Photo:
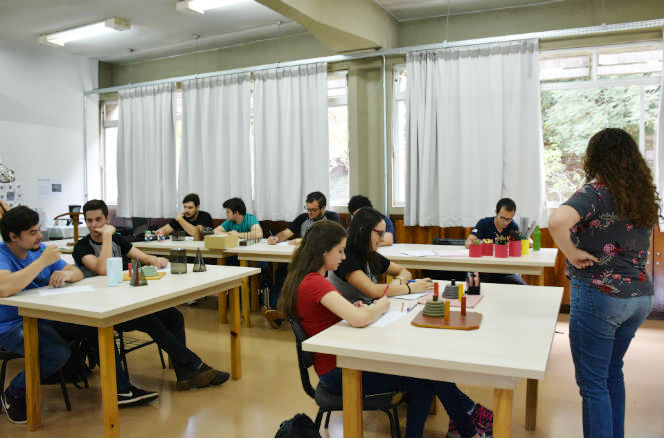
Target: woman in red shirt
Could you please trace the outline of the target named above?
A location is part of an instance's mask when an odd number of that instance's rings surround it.
[[[334,271],[345,258],[346,232],[337,222],[321,221],[311,226],[294,255],[280,298],[280,307],[285,315],[299,321],[307,336],[311,337],[344,319],[354,327],[365,327],[376,320],[389,309],[389,299],[384,296],[370,304],[357,307],[345,299],[324,276],[327,271]],[[421,437],[430,406],[434,395],[440,399],[461,436],[468,437],[484,435],[483,427],[475,425],[471,416],[476,406],[452,383],[370,372],[363,372],[363,388],[365,395],[399,390],[408,392],[411,396],[408,407],[406,437]],[[322,353],[314,353],[314,368],[326,390],[335,394],[341,394],[341,371],[336,365],[336,356]]]

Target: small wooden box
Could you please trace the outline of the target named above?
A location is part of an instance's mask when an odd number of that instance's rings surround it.
[[[204,239],[205,247],[209,249],[224,249],[233,248],[238,246],[238,237],[234,235],[226,234],[220,234],[218,235],[207,235]]]

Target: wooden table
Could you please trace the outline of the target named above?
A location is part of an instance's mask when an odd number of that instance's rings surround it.
[[[170,238],[165,240],[134,242],[133,245],[138,249],[148,254],[153,255],[168,257],[171,249],[178,248],[185,249],[188,256],[194,257],[199,250],[203,258],[215,258],[218,265],[224,265],[226,256],[233,255],[222,249],[206,249],[204,241],[195,241],[186,239],[181,241],[172,241]],[[250,314],[250,297],[251,291],[256,291],[257,298],[257,280],[252,277],[243,279],[241,291],[242,301],[241,300],[242,322],[244,327],[251,327]],[[228,323],[226,303],[226,299],[220,296],[219,301],[219,322],[224,324]],[[241,262],[241,266],[245,267],[249,266],[248,261]]]
[[[519,257],[497,258],[490,256],[485,256],[478,258],[470,258],[466,250],[465,256],[442,257],[438,256],[422,257],[414,257],[403,253],[407,251],[452,251],[466,249],[462,246],[412,244],[397,244],[379,248],[379,252],[393,262],[411,269],[423,269],[461,271],[474,271],[494,273],[506,273],[510,274],[517,273],[537,276],[538,285],[543,286],[543,267],[554,267],[558,251],[558,248],[543,248],[537,252],[530,250],[529,254]]]
[[[38,347],[37,318],[54,320],[97,327],[98,331],[104,430],[106,436],[119,436],[113,325],[221,291],[231,290],[231,377],[236,380],[241,377],[240,317],[238,288],[243,278],[256,274],[258,269],[226,266],[209,266],[206,272],[194,273],[190,264],[187,274],[177,275],[168,274],[160,280],[148,282],[148,286],[130,287],[127,281],[116,287],[106,287],[106,276],[87,278],[73,285],[91,285],[95,290],[91,292],[67,293],[50,296],[41,296],[35,289],[24,291],[7,298],[0,298],[0,304],[18,307],[18,313],[23,317],[25,353],[27,413],[29,430],[36,430],[41,424],[41,398]]]
[[[370,371],[483,386],[494,387],[494,437],[510,436],[513,392],[518,379],[527,378],[526,407],[526,422],[534,422],[537,408],[537,380],[544,378],[563,291],[563,287],[549,287],[506,285],[483,283],[482,288],[484,298],[472,311],[483,313],[483,320],[479,330],[467,331],[433,329],[411,326],[410,321],[424,306],[419,305],[405,317],[384,328],[369,327],[361,329],[353,328],[348,323],[339,323],[303,342],[303,350],[337,355],[337,366],[343,368],[343,416],[345,437],[361,437],[363,432],[361,371]],[[391,309],[399,309],[401,300],[391,299]]]

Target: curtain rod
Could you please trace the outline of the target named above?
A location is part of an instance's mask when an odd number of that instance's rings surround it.
[[[85,96],[118,91],[137,87],[185,81],[186,80],[241,73],[253,72],[280,67],[289,67],[324,62],[328,63],[381,57],[386,56],[403,55],[413,51],[431,50],[455,47],[532,39],[551,39],[567,37],[653,28],[661,29],[664,24],[664,19],[649,20],[617,24],[593,26],[587,27],[509,35],[430,44],[383,50],[374,52],[346,55],[339,55],[284,62],[220,71],[176,77],[85,91]]]

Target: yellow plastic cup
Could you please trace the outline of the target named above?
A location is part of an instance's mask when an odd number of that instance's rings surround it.
[[[527,239],[523,239],[522,241],[521,239],[522,247],[522,255],[528,255],[529,253],[529,240]]]

